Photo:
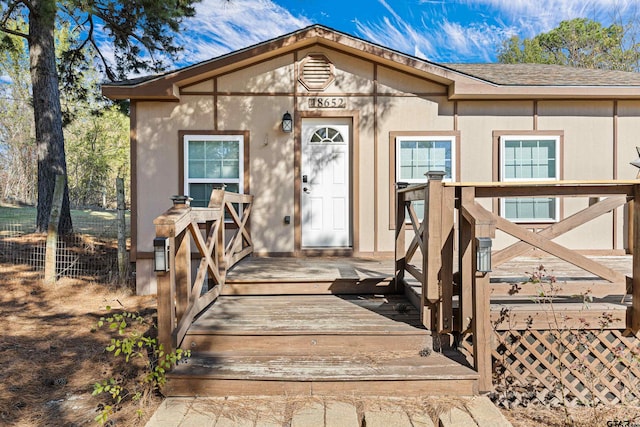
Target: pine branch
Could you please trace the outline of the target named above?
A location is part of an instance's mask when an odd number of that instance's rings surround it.
[[[3,14],[0,20],[0,31],[16,36],[28,39],[29,35],[25,33],[19,31],[8,27],[7,25],[9,21],[14,12],[20,5],[24,5],[26,7],[30,10],[32,10],[32,6],[28,0],[18,0],[8,4],[7,10]]]

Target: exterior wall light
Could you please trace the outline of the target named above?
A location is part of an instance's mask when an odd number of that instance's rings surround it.
[[[476,253],[476,271],[483,273],[487,273],[492,271],[491,262],[491,256],[492,242],[491,238],[481,237],[477,238]]]
[[[154,238],[153,244],[154,248],[154,272],[165,272],[169,271],[169,258],[170,260],[169,251],[169,238]]]
[[[283,115],[282,120],[282,131],[286,133],[291,133],[293,129],[293,122],[291,114],[288,111]]]

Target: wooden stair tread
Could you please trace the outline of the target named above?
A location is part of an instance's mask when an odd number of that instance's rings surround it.
[[[282,335],[292,334],[313,335],[336,334],[340,335],[351,334],[379,335],[392,334],[423,334],[428,333],[421,324],[417,310],[403,296],[373,297],[369,296],[333,295],[290,295],[286,296],[222,296],[201,316],[195,321],[190,329],[189,334]]]
[[[440,354],[434,353],[427,357],[421,357],[414,353],[410,355],[388,351],[375,354],[365,354],[354,356],[328,355],[236,355],[210,353],[195,355],[169,373],[169,378],[228,379],[308,382],[309,381],[391,381],[477,379],[478,373]]]
[[[386,260],[382,260],[358,258],[351,258],[345,259],[341,257],[305,258],[272,258],[250,257],[235,266],[228,272],[227,283],[242,282],[270,282],[279,281],[283,282],[292,281],[300,281],[301,277],[306,280],[331,281],[349,280],[388,279],[394,277],[393,263]]]

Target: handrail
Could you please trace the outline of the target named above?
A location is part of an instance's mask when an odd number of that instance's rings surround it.
[[[156,237],[169,239],[169,272],[156,272],[158,292],[158,336],[166,351],[171,351],[180,345],[188,329],[196,316],[219,296],[226,280],[226,271],[254,250],[249,229],[249,218],[254,196],[226,192],[222,190],[213,190],[208,207],[204,208],[197,208],[178,203],[154,220],[156,231]],[[196,275],[192,281],[191,261],[195,248],[200,259]],[[234,230],[230,236],[225,235],[226,226]]]
[[[477,238],[484,237],[494,238],[496,229],[514,237],[519,241],[493,252],[492,262],[494,267],[536,247],[613,283],[629,283],[628,292],[632,294],[631,327],[636,332],[640,327],[640,180],[514,182],[444,183],[438,174],[428,174],[428,183],[398,188],[396,196],[396,280],[402,283],[406,271],[422,285],[421,312],[423,324],[437,334],[452,332],[458,334],[471,333],[473,337],[473,352],[474,366],[480,374],[480,390],[491,389],[490,306],[490,278],[488,273],[479,273],[476,268],[476,252]],[[634,245],[632,277],[628,277],[551,240],[620,207],[633,200],[630,225]],[[588,207],[540,230],[530,231],[524,226],[509,221],[484,207],[476,200],[482,198],[523,197],[605,197],[590,203]],[[455,288],[453,282],[453,251],[450,244],[454,230],[453,217],[457,208],[458,269]],[[416,201],[425,201],[425,215],[423,221],[419,221],[411,204]],[[421,267],[411,264],[412,257],[419,253],[423,258]],[[453,288],[457,294],[459,305],[457,312],[452,311]],[[409,230],[413,231],[411,242],[407,246],[405,234]]]

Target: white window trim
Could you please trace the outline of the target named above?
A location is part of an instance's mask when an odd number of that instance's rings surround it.
[[[184,173],[184,194],[189,196],[189,185],[193,183],[202,183],[206,184],[223,183],[237,183],[240,195],[244,193],[244,135],[233,134],[217,135],[186,134],[183,139],[183,143],[184,163],[183,167]],[[239,141],[239,175],[237,179],[223,178],[216,179],[206,178],[189,178],[189,154],[188,145],[190,141],[227,141],[231,139]]]
[[[560,180],[560,147],[561,135],[522,135],[514,134],[512,135],[500,135],[499,140],[499,155],[500,179],[504,182],[547,182]],[[555,178],[512,178],[506,179],[505,163],[504,154],[506,150],[505,145],[506,141],[512,140],[555,140],[555,146],[556,163],[555,168]],[[554,223],[559,221],[560,211],[560,207],[559,198],[556,198],[555,207],[554,218],[543,219],[527,218],[509,219],[518,223]],[[501,216],[505,217],[505,200],[503,197],[500,201],[500,208]]]
[[[456,178],[456,167],[457,155],[456,151],[457,141],[457,136],[453,135],[432,136],[424,135],[419,135],[409,136],[403,135],[395,137],[395,158],[396,162],[395,169],[395,176],[396,182],[406,182],[410,184],[419,184],[428,182],[426,177],[419,179],[401,179],[400,176],[401,165],[400,146],[402,142],[407,141],[447,141],[451,143],[451,178],[443,178],[443,182],[454,182]]]

